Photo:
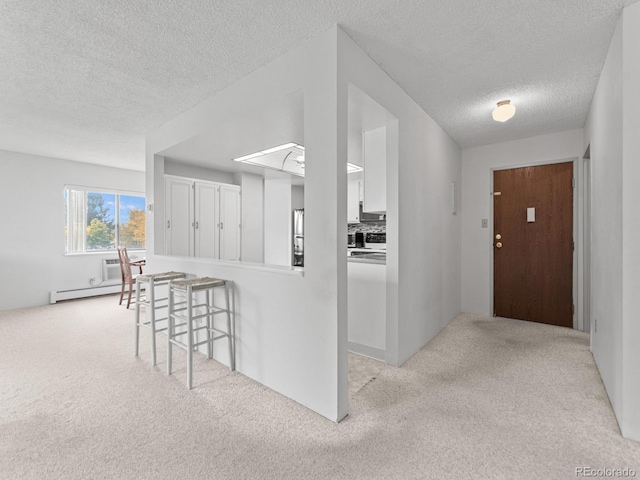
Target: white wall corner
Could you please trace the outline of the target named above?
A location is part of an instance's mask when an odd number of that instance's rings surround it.
[[[640,4],[634,4],[624,9],[622,16],[623,55],[622,59],[623,75],[622,110],[622,140],[622,270],[622,378],[623,418],[621,422],[621,429],[624,436],[640,441],[640,377],[637,373],[640,369],[640,324],[638,317],[640,310],[640,235],[640,190],[637,183],[640,178],[640,164],[639,160],[640,142],[640,88]]]

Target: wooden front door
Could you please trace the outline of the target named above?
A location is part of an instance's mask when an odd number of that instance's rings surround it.
[[[573,328],[573,303],[572,296],[573,260],[573,162],[494,171],[494,314],[498,316],[568,327]]]

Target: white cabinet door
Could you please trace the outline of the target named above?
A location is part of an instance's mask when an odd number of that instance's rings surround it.
[[[240,188],[229,185],[220,185],[220,259],[225,260],[240,260],[240,221],[241,217],[240,204]]]
[[[387,153],[386,142],[387,129],[385,126],[377,129],[364,132],[363,138],[364,180],[364,192],[363,211],[374,213],[386,213],[386,161]]]
[[[165,246],[167,255],[188,256],[193,256],[193,195],[192,182],[188,180],[169,177],[165,178]]]
[[[359,212],[360,195],[361,181],[349,181],[348,184],[348,214],[347,219],[348,223],[360,223]]]
[[[205,258],[219,258],[218,220],[218,185],[214,183],[195,182],[195,223],[194,228],[195,242],[195,256]]]
[[[231,260],[240,260],[241,253],[240,232],[241,217],[240,186],[222,184],[191,179],[167,176],[165,180],[165,246],[167,255],[190,256],[205,258]]]

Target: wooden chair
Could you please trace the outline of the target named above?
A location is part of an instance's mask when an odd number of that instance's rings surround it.
[[[117,247],[122,279],[122,286],[119,304],[122,305],[125,289],[125,285],[128,285],[128,292],[127,309],[129,308],[131,301],[133,286],[135,283],[135,279],[132,273],[132,268],[135,267],[139,268],[139,273],[142,274],[142,267],[146,264],[146,260],[130,261],[126,247],[121,245]]]

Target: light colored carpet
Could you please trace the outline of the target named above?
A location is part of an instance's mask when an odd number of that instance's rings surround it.
[[[379,361],[360,355],[349,352],[348,356],[349,368],[349,387],[348,391],[350,399],[352,400],[354,395],[371,382],[375,380],[385,366],[384,362]]]
[[[148,335],[142,335],[141,358],[133,358],[132,312],[117,306],[117,297],[104,297],[30,309],[0,312],[0,479],[179,479],[455,479],[478,478],[531,479],[575,478],[576,466],[634,468],[640,473],[640,443],[622,439],[588,348],[588,336],[571,330],[524,322],[462,315],[399,370],[375,362],[375,378],[351,395],[350,416],[336,425],[294,402],[217,363],[199,357],[195,369],[195,390],[186,391],[183,355],[178,354],[175,376],[166,377],[163,348],[159,352],[160,365],[151,368]]]

